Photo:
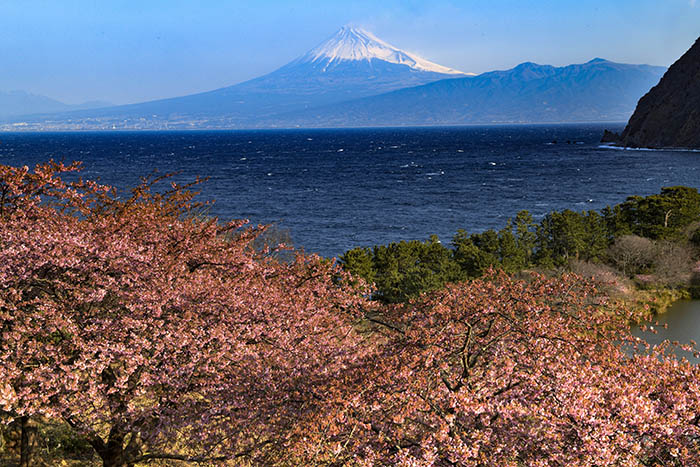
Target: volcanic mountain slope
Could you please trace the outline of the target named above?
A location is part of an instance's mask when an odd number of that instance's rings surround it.
[[[665,71],[663,67],[621,64],[598,58],[585,63],[558,67],[525,62],[510,70],[489,72],[478,76],[450,79],[321,108],[285,115],[279,119],[278,125],[321,126],[427,125],[444,124],[492,123],[596,122],[605,121],[623,121],[629,118],[639,97],[657,82]]]
[[[698,38],[692,47],[670,67],[658,84],[639,100],[637,107],[622,134],[619,143],[623,146],[660,148],[667,147],[700,148],[700,38]]]
[[[97,111],[75,112],[60,116],[52,116],[53,119],[70,118],[76,120],[114,118],[155,120],[190,119],[209,120],[231,126],[255,126],[260,119],[270,115],[374,95],[398,89],[427,83],[448,77],[463,76],[467,74],[431,62],[395,47],[359,28],[343,27],[333,36],[296,60],[267,75],[235,85],[197,94],[143,103],[108,108]]]

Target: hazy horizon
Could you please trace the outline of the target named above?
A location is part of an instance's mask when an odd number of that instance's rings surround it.
[[[698,34],[700,7],[693,0],[545,2],[498,0],[485,5],[474,2],[435,1],[427,5],[417,1],[401,2],[394,0],[379,5],[369,2],[311,2],[271,1],[251,5],[216,0],[202,5],[181,1],[156,1],[138,5],[126,1],[107,4],[76,0],[57,3],[42,1],[11,2],[0,5],[0,49],[7,72],[0,77],[0,92],[20,90],[74,104],[97,100],[122,104],[190,94],[235,84],[273,71],[322,42],[343,25],[350,24],[367,29],[389,43],[447,67],[474,73],[510,68],[525,61],[558,66],[586,62],[595,57],[621,62],[668,66],[692,45]]]

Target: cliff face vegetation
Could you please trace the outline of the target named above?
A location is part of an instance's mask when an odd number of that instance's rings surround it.
[[[620,143],[625,146],[658,148],[667,147],[700,148],[700,38],[688,51],[668,69],[658,84],[642,97],[620,138]]]

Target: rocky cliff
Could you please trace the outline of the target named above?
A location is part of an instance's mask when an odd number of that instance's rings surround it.
[[[668,69],[658,84],[639,100],[635,111],[620,137],[619,144],[631,147],[640,147],[661,148],[668,147],[691,148],[700,148],[700,37],[689,50]]]

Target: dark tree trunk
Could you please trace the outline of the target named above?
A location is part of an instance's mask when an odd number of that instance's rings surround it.
[[[104,467],[125,467],[128,465],[125,458],[124,453],[120,446],[113,449],[107,448],[98,453],[102,460]]]
[[[31,450],[30,435],[29,416],[21,416],[19,422],[20,420],[20,467],[30,467],[31,463]]]
[[[96,447],[95,443],[93,446],[102,460],[104,467],[126,467],[130,465],[127,461],[127,457],[123,446],[124,436],[113,428],[108,439],[107,443],[103,443],[101,439]]]
[[[106,453],[106,455],[102,457],[103,467],[126,467],[127,465],[121,453],[114,452],[116,453],[109,452],[111,453]]]

